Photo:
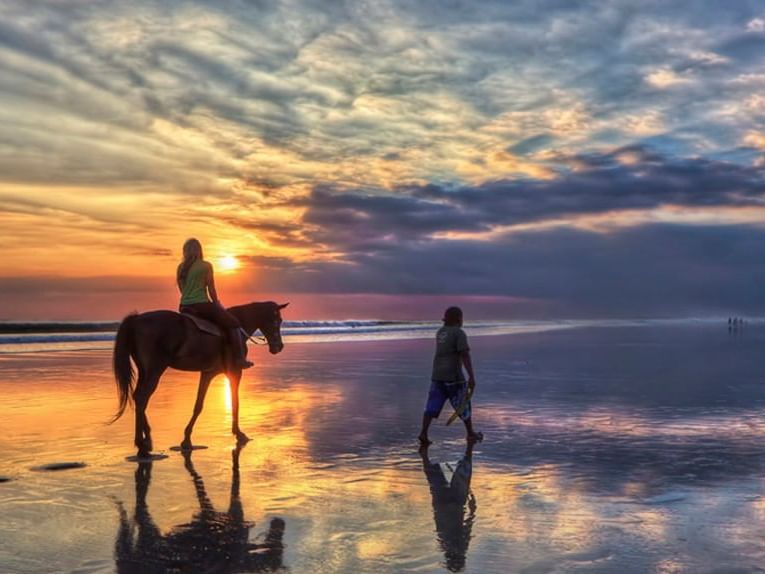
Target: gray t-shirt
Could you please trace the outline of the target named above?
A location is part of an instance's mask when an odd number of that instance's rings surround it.
[[[433,362],[432,380],[437,381],[456,382],[465,380],[461,367],[459,353],[469,351],[468,343],[466,334],[460,327],[454,326],[444,326],[439,329],[436,335],[436,350]]]

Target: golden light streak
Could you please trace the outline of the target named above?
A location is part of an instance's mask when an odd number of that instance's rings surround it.
[[[223,402],[224,408],[226,413],[230,415],[232,411],[232,400],[231,385],[230,381],[227,376],[224,375],[223,378],[224,379],[222,387],[223,395]]]
[[[441,239],[471,241],[491,241],[513,233],[542,231],[557,228],[571,228],[585,230],[597,233],[607,233],[630,227],[653,223],[681,223],[687,225],[756,224],[765,225],[765,206],[723,207],[691,207],[676,205],[666,205],[652,210],[616,210],[598,214],[573,215],[564,217],[547,219],[536,222],[502,226],[496,226],[490,230],[475,232],[459,232],[453,231],[433,234],[432,239]]]

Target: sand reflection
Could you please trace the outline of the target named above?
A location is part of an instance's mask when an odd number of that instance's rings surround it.
[[[420,449],[423,469],[430,489],[438,542],[444,553],[446,568],[452,572],[459,572],[464,569],[477,507],[476,500],[470,488],[472,473],[472,457],[473,445],[469,443],[463,456],[455,466],[430,461],[427,448]],[[452,476],[448,480],[444,470]]]
[[[288,568],[293,572],[375,574],[407,572],[634,572],[729,570],[751,571],[765,561],[761,535],[765,518],[765,465],[761,437],[765,421],[760,342],[750,335],[751,349],[735,348],[700,372],[694,357],[715,351],[686,340],[655,347],[614,345],[614,332],[587,335],[592,353],[582,352],[584,332],[541,337],[480,339],[485,375],[477,412],[487,440],[467,453],[461,436],[442,426],[434,429],[434,444],[423,458],[414,443],[423,392],[418,372],[431,349],[417,342],[340,345],[295,345],[276,361],[264,356],[248,374],[240,391],[242,426],[253,438],[238,462],[231,459],[230,408],[225,380],[215,380],[194,437],[207,448],[186,461],[174,452],[168,460],[137,468],[123,459],[133,452],[131,418],[104,425],[115,404],[108,353],[0,358],[0,386],[3,392],[0,474],[14,479],[0,486],[0,571],[45,572],[54,564],[60,571],[181,571],[193,559],[210,572]],[[169,371],[150,406],[158,449],[177,445],[193,405],[197,376]],[[45,463],[72,460],[88,464],[81,470],[46,473],[29,470]],[[191,543],[204,546],[215,566],[194,555]],[[118,513],[113,500],[125,502]]]
[[[239,448],[232,450],[232,471],[230,496],[228,510],[224,512],[216,511],[207,493],[203,479],[194,467],[190,452],[184,455],[184,465],[193,482],[199,509],[188,523],[175,526],[164,535],[156,524],[147,503],[153,462],[141,463],[135,472],[135,508],[133,516],[130,520],[122,503],[118,503],[120,516],[119,527],[115,543],[115,559],[117,571],[122,573],[169,572],[262,572],[280,570],[283,566],[283,537],[286,523],[280,518],[273,518],[261,542],[250,542],[250,532],[255,524],[246,520],[240,496]]]

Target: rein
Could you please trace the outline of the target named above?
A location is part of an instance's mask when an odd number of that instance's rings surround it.
[[[247,333],[244,329],[240,327],[240,331],[245,335],[246,340],[248,340],[254,344],[260,346],[264,345],[268,345],[268,342],[266,338],[262,336],[257,337],[257,339],[251,335]]]

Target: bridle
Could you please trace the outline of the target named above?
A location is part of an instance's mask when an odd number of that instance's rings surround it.
[[[262,327],[256,324],[256,325],[251,333],[247,332],[244,327],[240,326],[239,330],[244,336],[246,341],[250,341],[255,345],[261,346],[265,345],[272,346],[267,336],[255,336],[254,333],[260,329],[262,333],[266,334]],[[279,318],[278,311],[274,317],[274,323],[275,333],[279,335]],[[281,343],[281,337],[279,337],[280,342],[283,348],[283,343]],[[268,324],[268,320],[266,317],[266,325]],[[259,321],[255,320],[257,324]]]
[[[247,333],[244,329],[240,327],[240,331],[244,334],[245,338],[251,342],[256,345],[260,345],[260,346],[269,344],[267,338],[263,336],[258,336],[256,337]]]

